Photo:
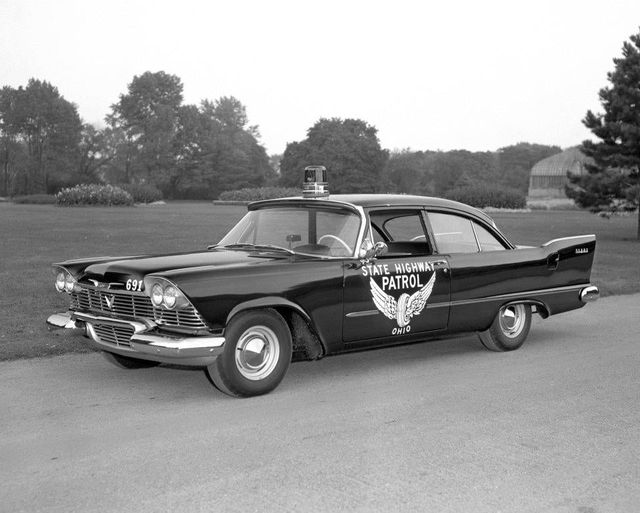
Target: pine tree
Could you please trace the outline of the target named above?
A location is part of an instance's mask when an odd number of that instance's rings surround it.
[[[640,31],[623,44],[622,57],[613,59],[615,69],[607,74],[607,78],[611,85],[600,90],[598,95],[605,114],[595,114],[589,110],[582,123],[601,141],[595,142],[588,140],[583,142],[581,149],[585,154],[593,158],[594,163],[587,165],[588,174],[581,176],[570,176],[570,184],[567,188],[567,194],[574,199],[579,206],[598,212],[609,214],[621,211],[632,211],[638,208],[640,203]],[[640,210],[639,208],[637,234],[640,240]]]

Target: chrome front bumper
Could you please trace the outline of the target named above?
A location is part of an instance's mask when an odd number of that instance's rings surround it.
[[[198,366],[211,364],[223,350],[225,341],[224,337],[214,336],[192,336],[163,332],[157,329],[157,325],[151,321],[137,320],[125,320],[79,312],[65,312],[51,315],[47,320],[47,324],[54,329],[62,328],[81,332],[88,337],[96,348],[130,357],[183,365],[193,365]],[[106,326],[133,329],[128,346],[104,341],[96,331],[96,326]]]

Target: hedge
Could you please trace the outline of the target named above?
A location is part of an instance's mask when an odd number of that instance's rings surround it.
[[[471,185],[452,189],[446,195],[447,198],[479,208],[489,207],[511,209],[522,209],[526,207],[526,195],[519,190],[510,187],[492,186],[481,184],[476,185]]]
[[[10,199],[11,202],[18,204],[36,204],[40,205],[55,204],[56,202],[56,198],[54,195],[42,194],[33,194],[31,195],[27,195],[15,196]]]
[[[156,186],[149,184],[123,184],[117,186],[119,187],[131,195],[135,203],[151,203],[163,200],[163,194]]]
[[[79,206],[83,205],[104,206],[128,206],[134,203],[133,198],[130,194],[119,187],[108,185],[86,184],[81,184],[74,187],[63,189],[56,194],[57,205],[62,206]]]
[[[254,201],[284,197],[299,196],[301,193],[300,189],[295,188],[277,187],[264,187],[260,188],[246,188],[237,190],[227,191],[220,194],[219,199],[223,201]]]

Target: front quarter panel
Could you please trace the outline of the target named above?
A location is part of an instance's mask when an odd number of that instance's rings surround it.
[[[207,267],[166,272],[160,274],[178,285],[200,313],[215,330],[223,330],[231,316],[247,308],[290,305],[310,320],[327,352],[337,350],[341,344],[343,288],[342,260],[300,260],[286,258],[281,260],[254,265],[217,269]]]

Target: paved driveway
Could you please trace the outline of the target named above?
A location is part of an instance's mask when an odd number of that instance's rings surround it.
[[[536,318],[528,342],[518,352],[499,354],[485,351],[473,336],[293,364],[281,386],[269,396],[242,400],[228,398],[213,389],[202,371],[162,367],[128,372],[112,366],[97,353],[0,363],[0,511],[90,511],[410,511],[625,512],[640,511],[640,295],[606,298],[586,308],[542,321]]]

